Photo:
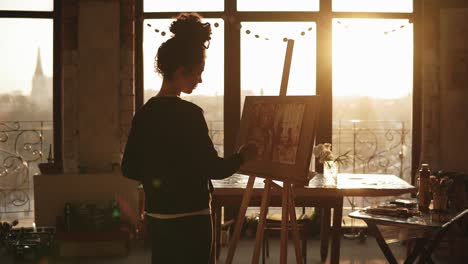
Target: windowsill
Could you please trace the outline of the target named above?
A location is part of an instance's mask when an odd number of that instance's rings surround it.
[[[39,163],[38,166],[41,174],[59,174],[63,172],[63,167],[61,163]]]

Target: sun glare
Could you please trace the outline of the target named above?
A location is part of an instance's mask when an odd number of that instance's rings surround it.
[[[412,93],[413,44],[412,38],[412,24],[403,19],[334,19],[333,24],[333,91],[335,96],[365,96],[383,98],[393,98],[406,96]]]

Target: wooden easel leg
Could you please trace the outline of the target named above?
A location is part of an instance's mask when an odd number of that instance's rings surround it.
[[[282,264],[286,264],[287,262],[287,255],[288,237],[288,233],[289,211],[289,204],[290,188],[286,187],[291,184],[288,182],[284,182],[283,188],[282,191],[282,212],[281,231],[280,252],[280,263]]]
[[[294,244],[296,259],[296,263],[301,264],[303,263],[303,260],[301,252],[300,243],[299,233],[297,225],[296,213],[295,208],[295,196],[293,192],[292,186],[288,183],[288,188],[290,188],[289,205],[289,214],[291,223],[293,240]],[[302,248],[303,252],[304,251],[308,250],[306,248]]]
[[[254,182],[256,177],[254,176],[249,176],[249,179],[243,197],[237,220],[235,224],[235,228],[232,239],[231,240],[229,244],[229,248],[228,253],[225,264],[231,264],[234,256],[238,240],[239,240],[241,231],[245,217],[246,211],[250,202],[253,189]]]
[[[266,179],[265,184],[260,210],[259,222],[257,226],[256,239],[255,241],[254,252],[252,259],[252,263],[259,263],[260,253],[261,246],[263,241],[265,227],[266,221],[266,214],[267,216],[269,202],[272,179]]]

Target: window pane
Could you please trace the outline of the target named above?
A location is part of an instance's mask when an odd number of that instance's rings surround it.
[[[211,137],[220,156],[223,156],[224,146],[223,114],[224,90],[224,21],[221,19],[202,19],[212,24],[212,38],[208,49],[206,55],[205,69],[202,76],[203,82],[199,84],[191,95],[182,94],[181,97],[198,105],[204,110],[205,118],[209,127]],[[168,28],[173,19],[148,19],[144,21],[143,57],[144,65],[144,100],[145,102],[159,91],[162,81],[161,77],[154,69],[154,60],[159,46],[170,37],[171,33]]]
[[[333,110],[332,145],[335,156],[350,151],[354,159],[346,166],[340,166],[340,172],[388,174],[395,174],[410,183],[411,176],[411,147],[413,67],[413,25],[406,20],[388,19],[333,19]],[[343,216],[353,210],[382,202],[382,198],[354,198],[345,197]],[[352,221],[348,221],[351,226],[355,225]]]
[[[241,89],[242,107],[245,96],[250,95],[279,95],[286,50],[287,46],[286,39],[295,39],[287,92],[287,95],[314,95],[316,90],[316,24],[313,22],[243,22],[241,26]]]
[[[409,13],[413,12],[413,0],[333,0],[332,5],[332,10],[339,12],[398,12]]]
[[[238,0],[237,7],[237,11],[319,11],[319,0],[288,0],[290,1],[278,0],[267,1],[263,0]]]
[[[9,10],[14,11],[12,10],[23,11],[53,11],[53,0],[3,0],[1,1],[0,2],[0,10]]]
[[[32,198],[32,175],[39,173],[38,163],[46,161],[49,149],[53,149],[52,100],[53,92],[52,74],[53,62],[53,19],[13,19],[1,18],[0,23],[0,34],[3,38],[0,42],[0,91],[0,189],[7,190],[0,195],[0,215],[7,214],[12,217],[25,217],[14,212],[29,212],[33,209]]]
[[[144,0],[144,12],[177,12],[200,11],[224,11],[224,0],[169,0],[171,1],[163,0]]]
[[[355,158],[354,163],[343,169],[349,172],[364,173],[389,173],[397,175],[409,182],[411,169],[411,138],[413,69],[413,25],[406,20],[392,19],[334,19],[333,24],[333,139],[334,152],[341,153],[351,150]]]

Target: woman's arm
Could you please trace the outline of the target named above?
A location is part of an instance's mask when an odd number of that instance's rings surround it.
[[[210,179],[222,179],[230,176],[238,170],[244,160],[241,155],[237,153],[225,158],[219,157],[217,152],[209,135],[209,131],[205,120],[201,111],[197,111],[191,119],[187,128],[186,135],[188,150],[189,162],[190,164],[198,174],[203,175]]]

